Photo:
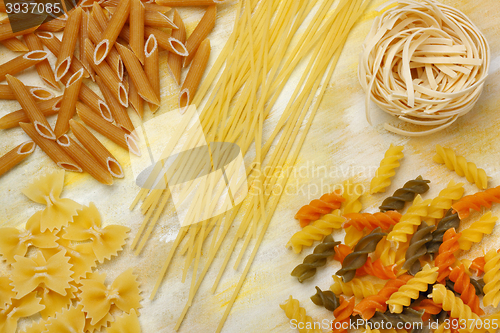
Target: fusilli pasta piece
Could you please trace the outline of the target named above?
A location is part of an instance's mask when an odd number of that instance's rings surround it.
[[[475,258],[471,263],[468,268],[472,271],[475,271],[477,276],[484,274],[485,270],[485,262],[486,264],[485,258],[484,256],[480,256],[482,257]]]
[[[85,324],[85,316],[82,305],[72,306],[69,308],[65,308],[54,317],[48,320],[47,327],[47,333],[68,333],[83,332]]]
[[[439,314],[442,310],[442,306],[440,304],[436,304],[432,299],[423,299],[418,303],[420,304],[412,306],[413,309],[418,311],[422,310],[424,311],[424,315],[422,316],[422,320],[425,321],[429,320],[431,315],[435,315]]]
[[[299,301],[290,296],[288,300],[287,300],[285,304],[280,304],[280,307],[284,310],[286,315],[290,320],[295,319],[297,323],[298,329],[300,333],[321,333],[321,329],[317,328],[314,328],[314,324],[311,317],[307,315],[305,309],[301,307]]]
[[[479,168],[473,163],[468,161],[462,156],[457,155],[453,150],[449,148],[445,148],[439,145],[436,145],[436,149],[437,153],[433,159],[436,163],[445,164],[448,169],[456,172],[459,176],[464,177],[471,183],[475,184],[478,188],[483,190],[487,188],[488,178],[485,171]]]
[[[480,211],[482,207],[491,208],[493,203],[500,203],[500,186],[496,186],[498,187],[488,189],[483,192],[478,192],[472,195],[465,196],[460,200],[452,205],[452,207],[458,214],[461,219],[467,218],[470,214],[470,210]]]
[[[332,235],[328,235],[322,242],[316,246],[312,254],[309,255],[304,258],[303,263],[295,267],[291,274],[293,276],[297,277],[299,282],[303,283],[302,282],[307,279],[315,275],[317,268],[325,265],[329,257],[335,254],[334,247],[340,244],[340,242],[334,240]]]
[[[380,227],[385,230],[389,229],[391,227],[400,221],[401,214],[395,211],[389,211],[385,213],[378,212],[373,214],[365,213],[355,213],[345,214],[344,217],[348,220],[344,225],[344,229],[353,225],[357,230],[361,231],[365,228],[371,231],[377,227]]]
[[[483,300],[484,306],[494,305],[492,306],[497,307],[500,301],[500,253],[492,249],[486,253],[485,257],[485,264],[484,269],[485,273],[484,278],[485,285],[483,289],[485,294]]]
[[[343,262],[345,258],[348,254],[352,253],[352,251],[350,247],[344,244],[340,244],[334,248],[335,253],[334,258],[334,260],[336,260],[341,263]]]
[[[381,289],[382,285],[375,285],[369,281],[364,281],[358,278],[354,278],[350,281],[346,283],[341,278],[336,275],[332,275],[334,281],[330,288],[336,295],[354,296],[358,298],[364,298],[375,294]]]
[[[345,181],[343,185],[343,189],[342,196],[345,200],[342,206],[342,213],[344,214],[355,213],[359,213],[362,208],[362,204],[359,199],[363,193],[359,192],[357,186],[349,181]]]
[[[18,321],[20,318],[32,316],[33,315],[44,309],[44,305],[40,305],[40,299],[36,297],[36,293],[32,292],[19,299],[13,299],[12,301],[4,310],[0,311],[0,332],[5,333],[15,333],[18,325]]]
[[[456,233],[454,228],[453,228],[446,231],[444,235],[443,242],[439,248],[439,253],[435,259],[435,264],[439,269],[439,274],[437,280],[438,282],[442,282],[447,277],[448,277],[451,270],[451,266],[456,262],[455,252],[459,250],[459,246],[458,241],[461,236],[461,233]]]
[[[396,292],[392,294],[387,302],[386,302],[389,306],[389,310],[393,313],[401,313],[403,310],[403,306],[409,306],[412,299],[414,300],[419,297],[419,293],[427,290],[429,285],[435,284],[438,274],[438,268],[436,267],[432,268],[428,265],[427,265],[419,272]]]
[[[368,258],[364,265],[356,271],[356,275],[360,276],[369,275],[376,277],[383,280],[396,279],[396,275],[394,271],[396,265],[392,265],[384,266],[379,258],[374,261],[370,258]]]
[[[461,199],[464,193],[463,183],[456,184],[452,179],[444,189],[440,191],[439,195],[432,200],[429,206],[428,212],[426,220],[429,224],[433,224],[434,226],[436,220],[443,218],[444,214],[450,209],[454,201]]]
[[[0,279],[0,311],[4,309],[10,304],[11,304],[11,300],[16,296],[16,292],[14,291],[12,286],[10,284],[11,282],[9,278],[5,276],[1,276]]]
[[[342,296],[340,298],[340,305],[334,310],[333,315],[336,317],[332,324],[332,333],[346,333],[350,325],[350,317],[352,314],[355,304],[355,299],[356,298],[352,297],[348,300],[346,297]]]
[[[426,244],[432,240],[432,232],[435,228],[433,225],[429,226],[424,220],[418,228],[416,232],[412,237],[408,248],[405,257],[406,261],[402,267],[402,268],[407,270],[411,275],[415,275],[421,268],[421,265],[419,259],[423,256],[427,254],[427,249]]]
[[[345,221],[345,218],[340,216],[340,210],[335,210],[333,213],[322,216],[321,218],[313,222],[306,226],[301,230],[294,234],[288,242],[287,247],[293,247],[294,253],[300,253],[304,247],[310,247],[315,241],[319,241],[324,237],[332,233],[333,229],[340,229]]]
[[[474,331],[474,333],[486,333],[484,332],[493,333],[497,333],[498,331],[498,327],[494,324],[500,322],[500,312],[497,312],[485,317],[481,318],[483,324],[481,328],[476,327]],[[484,325],[487,321],[490,325]],[[489,326],[486,329],[485,326]]]
[[[316,294],[310,297],[313,303],[319,306],[323,306],[324,307],[328,310],[330,311],[334,311],[339,305],[339,301],[336,295],[330,290],[323,291],[318,287],[316,285]]]
[[[385,190],[391,183],[390,179],[395,175],[395,171],[400,165],[399,161],[405,156],[402,152],[404,147],[402,146],[394,146],[392,143],[390,147],[386,152],[375,175],[370,184],[370,194],[385,192]]]
[[[336,209],[339,209],[341,205],[345,200],[342,196],[335,192],[325,194],[318,199],[313,200],[308,204],[299,209],[294,218],[299,220],[301,227],[307,226],[311,221],[315,221],[322,215],[327,214],[331,212]]]
[[[392,196],[385,199],[382,204],[379,208],[382,212],[386,211],[395,210],[402,210],[407,202],[413,201],[417,194],[423,194],[429,190],[429,180],[425,180],[419,175],[416,179],[408,181],[404,184],[402,188],[396,190]]]
[[[463,264],[454,268],[451,272],[449,276],[450,280],[454,283],[454,291],[460,293],[462,301],[470,307],[472,311],[478,315],[483,315],[484,311],[480,308],[479,303],[479,299],[476,293],[476,289],[471,282],[470,277],[466,274]]]
[[[428,207],[431,201],[430,199],[424,201],[418,194],[412,204],[408,209],[406,213],[402,216],[398,224],[395,225],[392,231],[388,234],[387,239],[394,242],[406,242],[408,239],[408,235],[412,235],[417,227],[421,224],[423,218],[427,215],[428,211]]]
[[[136,311],[133,308],[129,314],[124,314],[116,318],[115,322],[110,325],[107,329],[107,333],[142,333]]]
[[[358,230],[352,226],[345,229],[346,235],[345,233],[344,243],[351,248],[353,248],[359,241],[364,235],[364,232]]]
[[[422,317],[425,311],[417,311],[411,308],[406,308],[400,313],[388,313],[376,312],[375,314],[369,321],[372,325],[377,323],[381,325],[385,324],[386,327],[389,323],[394,327],[398,327],[398,323],[400,326],[401,324],[416,327],[416,324],[422,324]]]
[[[396,263],[396,252],[392,247],[391,243],[388,241],[386,236],[381,239],[381,240],[377,245],[377,246],[373,254],[373,258],[376,258],[381,260],[382,264],[386,266],[393,265]]]
[[[432,234],[433,239],[427,244],[427,253],[437,253],[439,250],[439,248],[443,241],[443,237],[445,232],[453,227],[457,231],[460,224],[460,219],[456,213],[453,213],[451,208],[440,221],[437,225],[436,230]]]
[[[462,235],[459,240],[460,249],[465,250],[470,250],[473,243],[478,243],[482,241],[483,235],[487,234],[491,234],[495,226],[496,222],[499,218],[492,216],[491,212],[487,212],[477,221],[461,232]]]

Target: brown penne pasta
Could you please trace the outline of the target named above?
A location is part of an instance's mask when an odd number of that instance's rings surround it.
[[[171,74],[174,79],[179,86],[181,85],[181,77],[183,57],[177,54],[170,52],[168,55],[168,59],[167,63]],[[184,23],[180,15],[176,9],[174,12],[174,22],[178,27],[178,29],[172,32],[172,37],[178,40],[182,43],[186,43],[186,31]]]
[[[85,45],[85,41],[88,37],[89,39],[88,32],[89,16],[87,12],[83,11],[79,33],[79,45]],[[79,59],[85,69],[89,74],[93,81],[94,81],[94,73],[89,63],[89,59],[85,56],[85,52],[84,47],[79,47]]]
[[[68,171],[78,172],[82,172],[82,168],[56,143],[56,141],[47,139],[39,135],[35,128],[32,124],[26,123],[20,123],[20,126],[29,137],[55,162],[57,166]]]
[[[6,40],[11,38],[33,32],[34,31],[39,27],[35,26],[31,28],[25,30],[13,32],[11,27],[10,24],[5,23],[0,25],[0,41]]]
[[[8,152],[4,155],[0,157],[0,176],[1,176],[13,168],[30,155],[35,151],[36,146],[33,141],[28,141],[21,144]]]
[[[184,82],[182,86],[180,95],[179,102],[181,109],[183,109],[188,106],[193,99],[195,95],[204,73],[210,56],[211,51],[210,40],[206,38],[201,44],[198,50]]]
[[[67,19],[59,17],[59,18],[51,20],[40,25],[36,30],[40,31],[51,32],[58,32],[64,29],[67,23]]]
[[[0,118],[0,129],[7,129],[11,128],[18,127],[20,122],[31,122],[27,114],[24,110],[25,109],[21,109],[10,113]],[[49,117],[50,116],[58,113],[61,107],[62,95],[49,100],[37,103],[38,107],[45,117]]]
[[[178,28],[171,19],[162,13],[157,11],[146,10],[145,9],[144,16],[144,25],[155,27],[160,27],[174,29]],[[116,11],[116,7],[106,7],[106,10],[112,14]],[[138,2],[142,4],[143,8],[145,8],[144,4],[139,0]],[[131,6],[131,17],[134,13]],[[132,25],[129,18],[129,24]],[[133,2],[131,1],[131,5],[132,7]]]
[[[43,87],[30,86],[26,86],[26,87],[30,93],[35,99],[40,100],[48,100],[54,98],[55,96],[52,92]],[[13,100],[17,99],[16,98],[13,91],[12,90],[8,85],[2,84],[4,85],[0,85],[0,99]]]
[[[124,178],[124,173],[122,167],[116,159],[94,135],[82,124],[73,120],[70,120],[70,127],[72,131],[75,136],[79,141],[101,165],[107,169],[113,177],[118,178]]]
[[[108,18],[104,12],[103,8],[96,2],[94,2],[92,12],[92,16],[99,26],[100,27],[98,27],[101,32],[105,30],[108,24],[109,19]]]
[[[145,59],[144,50],[144,17],[145,9],[143,3],[139,0],[131,0],[130,25],[130,39],[129,43],[132,50],[141,63],[144,64],[144,57]]]
[[[150,35],[146,42],[144,51],[145,55],[145,59],[144,70],[147,77],[155,94],[160,98],[160,83],[159,60],[159,50],[158,45],[156,39],[154,35]],[[160,106],[152,103],[147,103],[150,109],[154,114],[158,109]]]
[[[188,56],[189,53],[185,45],[173,37],[169,34],[160,30],[151,27],[145,26],[145,34],[148,38],[150,34],[154,34],[159,46],[165,50],[183,56]]]
[[[29,50],[27,46],[20,40],[16,37],[13,37],[2,41],[0,41],[0,45],[1,44],[10,50],[16,52],[28,52]]]
[[[129,102],[132,106],[135,111],[139,116],[142,120],[143,117],[144,111],[144,102],[142,98],[138,93],[138,92],[130,76],[128,76],[130,90],[129,91]]]
[[[54,73],[48,59],[45,59],[35,65],[38,74],[41,79],[50,87],[57,90],[60,90],[59,84],[56,82]],[[43,45],[39,38],[35,34],[32,33],[24,35],[24,39],[30,51],[44,51]]]
[[[201,7],[224,3],[226,1],[210,0],[156,0],[157,4],[159,5],[173,7]]]
[[[82,15],[83,10],[79,7],[76,7],[71,13],[68,18],[67,23],[65,27],[64,32],[55,67],[55,72],[56,80],[58,81],[69,71],[75,49],[76,43],[78,38]]]
[[[145,7],[145,10],[150,11],[156,11],[161,13],[165,13],[170,12],[171,8],[166,6],[162,6],[155,3],[141,1]],[[115,7],[119,4],[119,0],[107,0],[102,3],[103,8],[104,7]]]
[[[204,15],[197,26],[193,32],[189,37],[186,43],[186,47],[189,54],[184,60],[183,66],[187,67],[193,59],[195,55],[197,50],[201,44],[207,37],[213,29],[215,25],[217,10],[215,5],[210,5],[207,9]]]
[[[96,82],[100,89],[105,99],[111,110],[113,117],[115,120],[117,125],[131,133],[135,128],[128,115],[127,108],[123,107],[116,99],[113,95],[111,91],[108,89],[99,76],[96,76]]]
[[[55,127],[54,132],[57,138],[59,138],[69,130],[69,120],[74,116],[75,112],[76,104],[82,83],[83,77],[83,68],[81,70],[73,74],[69,79],[66,85],[64,92],[60,110]]]
[[[22,55],[21,55],[11,60],[6,62],[0,66],[0,81],[5,80],[7,74],[13,75],[26,69],[39,63],[47,58],[49,52],[43,51],[32,51]]]

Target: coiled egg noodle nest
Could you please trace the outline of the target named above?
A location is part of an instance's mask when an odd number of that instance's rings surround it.
[[[440,131],[454,123],[457,119],[471,111],[481,95],[488,72],[490,53],[489,46],[484,36],[468,17],[456,9],[432,0],[423,0],[421,3],[409,0],[403,0],[387,4],[384,12],[375,19],[370,32],[364,42],[358,69],[359,80],[366,94],[366,118],[371,125],[370,108],[370,100],[374,102],[384,111],[408,123],[422,126],[394,126],[385,122],[384,127],[389,131],[403,135],[416,136],[426,135]]]

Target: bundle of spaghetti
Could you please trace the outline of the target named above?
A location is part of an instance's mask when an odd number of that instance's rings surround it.
[[[395,211],[389,211],[384,213],[378,212],[373,214],[365,213],[357,213],[343,214],[347,221],[343,226],[343,228],[347,228],[353,225],[357,230],[361,231],[366,228],[370,231],[380,226],[384,230],[388,230],[392,226],[396,224],[400,221],[401,214]]]
[[[394,227],[392,231],[388,234],[387,239],[391,241],[399,243],[408,241],[408,235],[412,235],[416,230],[415,230],[421,223],[423,218],[427,215],[428,211],[428,207],[431,202],[431,199],[423,200],[420,195],[417,195],[414,200],[412,206],[410,206],[405,214],[404,213],[399,222]]]
[[[394,293],[398,291],[400,287],[407,283],[412,277],[410,275],[404,274],[397,278],[392,280],[387,281],[383,288],[379,290],[379,291],[376,295],[372,295],[364,298],[355,306],[353,313],[358,314],[365,320],[370,319],[374,315],[376,311],[384,312],[387,310],[387,306],[386,302],[390,297]]]
[[[452,228],[457,230],[460,224],[460,219],[457,213],[453,213],[451,208],[445,215],[438,223],[436,229],[432,234],[433,239],[427,244],[427,253],[438,253],[439,248],[443,241],[443,237],[446,231]]]
[[[304,247],[310,247],[315,241],[319,241],[325,236],[331,234],[333,230],[341,228],[343,223],[345,222],[345,218],[340,216],[340,210],[335,210],[333,213],[325,215],[319,219],[311,223],[293,235],[287,244],[287,247],[293,247],[294,253],[300,253]]]
[[[334,281],[332,285],[330,286],[330,290],[337,295],[354,296],[357,298],[365,298],[369,296],[377,294],[382,287],[381,285],[375,285],[371,282],[357,278],[355,278],[350,281],[346,283],[341,278],[334,274],[332,277]]]
[[[483,169],[478,168],[475,164],[466,160],[463,156],[457,155],[453,150],[449,148],[443,147],[438,144],[436,147],[437,154],[433,158],[434,162],[441,164],[445,164],[449,170],[454,170],[459,176],[464,177],[471,183],[475,184],[479,189],[483,190],[487,189],[488,177]]]
[[[375,177],[371,180],[370,187],[370,193],[372,194],[381,192],[385,192],[385,190],[391,183],[390,179],[395,175],[396,171],[395,171],[400,165],[399,160],[403,158],[404,156],[402,152],[404,146],[395,146],[391,144],[389,149],[385,153],[384,157],[380,163],[380,165],[376,172]]]
[[[487,212],[477,221],[473,223],[466,229],[461,232],[462,235],[459,240],[460,249],[465,250],[470,250],[473,243],[480,243],[484,236],[482,235],[491,234],[495,226],[496,222],[499,218],[492,216],[491,212]]]
[[[288,300],[284,304],[280,304],[280,306],[284,311],[287,317],[292,320],[293,319],[299,324],[300,322],[300,327],[306,327],[306,323],[307,324],[313,325],[313,321],[311,317],[307,315],[305,309],[301,307],[299,301],[290,296]],[[319,333],[322,331],[319,329],[311,329],[303,328],[298,330],[301,333]]]
[[[423,194],[429,190],[429,180],[425,180],[419,175],[416,179],[406,182],[402,187],[395,191],[393,195],[385,199],[382,203],[382,205],[378,208],[382,211],[397,210],[402,210],[407,202],[413,201],[416,194]]]
[[[344,214],[355,213],[359,213],[362,208],[362,203],[360,202],[360,198],[363,193],[360,191],[358,191],[358,185],[354,184],[348,180],[343,183],[343,188],[342,197],[346,200],[342,206],[342,213]]]
[[[322,215],[327,214],[331,212],[336,209],[340,208],[341,204],[345,200],[339,193],[333,192],[322,195],[319,199],[312,200],[309,204],[304,206],[299,209],[294,218],[299,220],[301,227],[307,226],[310,222],[318,219]]]
[[[431,232],[435,229],[433,225],[429,226],[424,220],[411,239],[407,250],[405,256],[406,261],[402,267],[403,269],[408,270],[411,275],[415,275],[419,271],[421,267],[420,258],[427,254],[427,249],[426,244],[432,240],[432,236]]]
[[[446,188],[440,191],[439,195],[433,199],[429,206],[426,221],[429,225],[430,224],[436,225],[435,220],[443,218],[444,214],[450,209],[453,202],[462,198],[464,192],[463,183],[456,184],[453,180],[449,182]]]
[[[483,299],[483,303],[485,306],[492,305],[495,307],[497,307],[500,301],[500,253],[492,249],[486,253],[485,257],[485,261],[484,272],[485,270],[484,279],[485,285],[483,289],[485,294]]]
[[[491,208],[493,203],[500,203],[500,186],[496,186],[498,187],[488,189],[483,192],[478,192],[472,195],[465,196],[459,201],[452,205],[453,210],[458,213],[461,220],[468,217],[471,209],[476,211],[480,211],[482,207]]]
[[[358,69],[359,80],[366,95],[366,118],[371,125],[370,108],[370,100],[374,102],[384,111],[398,118],[404,122],[421,126],[425,130],[419,131],[407,130],[385,123],[385,129],[398,134],[412,136],[421,136],[437,132],[449,126],[472,109],[481,95],[488,72],[490,52],[488,44],[484,36],[468,17],[456,9],[433,0],[427,0],[420,2],[409,0],[387,10],[380,16],[375,19],[371,30],[364,43]]]
[[[444,236],[443,241],[439,248],[439,253],[435,259],[435,264],[439,269],[439,274],[437,280],[438,282],[442,282],[445,278],[449,276],[451,270],[451,266],[456,262],[455,252],[459,250],[459,245],[458,240],[461,236],[460,232],[457,234],[454,228],[452,228],[445,232]]]
[[[479,303],[479,299],[476,293],[476,289],[471,283],[470,277],[466,274],[465,269],[463,264],[456,267],[450,272],[449,278],[454,284],[454,290],[460,294],[460,297],[463,302],[470,307],[473,312],[480,316],[484,314],[484,311],[480,308]]]
[[[340,304],[333,312],[335,319],[332,324],[332,333],[347,333],[347,329],[350,325],[350,316],[352,315],[355,304],[355,300],[354,296],[349,299],[341,295],[340,300]]]
[[[427,321],[430,317],[431,315],[435,315],[440,313],[442,311],[442,307],[440,304],[436,304],[432,299],[424,299],[420,301],[418,305],[416,305],[412,306],[412,308],[418,311],[420,310],[424,310],[425,312],[422,318],[423,321]]]

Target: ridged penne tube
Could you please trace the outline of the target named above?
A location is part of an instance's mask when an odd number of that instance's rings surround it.
[[[65,88],[61,105],[61,108],[57,120],[54,131],[56,138],[59,138],[69,130],[69,120],[73,117],[75,113],[76,103],[77,102],[82,83],[83,75],[83,68],[81,70],[72,75],[68,81]]]
[[[181,77],[183,57],[177,54],[169,52],[168,55],[168,66],[171,74],[174,79],[179,86],[181,85]],[[179,29],[172,31],[172,37],[178,40],[182,43],[186,43],[186,31],[184,23],[180,15],[176,9],[173,17],[174,21],[174,25],[175,23]]]
[[[52,92],[47,89],[43,87],[30,86],[26,86],[26,87],[30,93],[35,99],[40,100],[49,100],[55,97],[55,96]],[[13,91],[12,90],[8,85],[4,84],[0,86],[0,99],[11,100],[15,100],[16,98]]]
[[[123,148],[128,150],[138,156],[142,156],[141,155],[138,144],[137,143],[133,136],[132,136],[125,130],[112,124],[107,122],[103,119],[94,113],[85,105],[81,103],[77,103],[77,112],[80,117],[84,123]]]
[[[157,4],[164,6],[175,7],[196,7],[209,6],[211,5],[224,3],[226,1],[208,0],[156,0]]]
[[[42,24],[36,30],[44,31],[49,32],[58,32],[62,30],[63,30],[67,23],[67,19],[61,18],[57,18]]]
[[[131,0],[130,25],[130,47],[141,63],[144,64],[144,17],[145,9],[143,3],[139,0]]]
[[[103,167],[97,160],[82,147],[78,143],[73,140],[67,135],[63,134],[57,141],[58,145],[71,157],[78,163],[83,170],[91,175],[95,179],[101,183],[107,185],[113,185],[113,179],[108,170]]]
[[[48,52],[44,51],[32,51],[22,55],[21,55],[11,60],[6,62],[0,66],[0,81],[5,80],[7,74],[14,75],[26,69],[39,63],[44,60],[46,60],[48,56]]]
[[[16,52],[28,52],[29,50],[28,48],[22,41],[15,37],[14,37],[7,39],[0,42],[0,44],[1,44],[10,50]]]
[[[60,90],[60,85],[56,82],[54,73],[48,59],[45,59],[35,65],[37,72],[39,76],[44,82],[46,84],[53,89]],[[29,50],[30,51],[44,51],[43,45],[39,38],[35,34],[32,33],[24,35],[24,39]]]
[[[85,45],[85,41],[88,37],[89,39],[88,32],[89,18],[89,14],[86,13],[88,12],[83,11],[82,16],[79,34],[79,45]],[[89,62],[90,60],[86,57],[84,47],[79,47],[79,59],[85,69],[89,74],[92,79],[93,81],[94,79],[94,73],[91,67]]]
[[[16,147],[4,155],[0,157],[0,176],[1,176],[14,167],[35,151],[36,146],[33,141],[27,141]]]
[[[128,76],[129,84],[129,102],[132,106],[135,111],[139,116],[142,120],[143,117],[144,109],[144,102],[142,98],[138,93],[138,92],[132,80],[131,76]]]
[[[185,45],[173,37],[169,34],[163,31],[147,26],[145,28],[145,36],[147,37],[151,34],[155,35],[159,46],[165,50],[174,53],[178,54],[182,56],[188,56],[189,53]]]
[[[30,33],[34,31],[39,27],[35,26],[25,30],[13,32],[11,25],[6,23],[7,24],[4,24],[0,25],[0,41],[6,40],[17,36],[24,35]]]
[[[88,129],[82,124],[73,120],[70,120],[70,127],[72,131],[75,136],[79,141],[101,165],[105,167],[110,173],[113,177],[118,178],[124,178],[124,173],[122,167],[116,159]]]
[[[144,50],[145,57],[144,70],[153,90],[157,97],[161,100],[160,93],[160,82],[159,59],[159,51],[157,41],[154,35],[150,35],[146,42]],[[153,103],[148,103],[150,110],[154,113],[158,110],[159,106]]]
[[[113,71],[106,62],[102,62],[98,65],[91,61],[90,62],[91,66],[97,75],[101,77],[104,83],[113,93],[117,98],[119,100],[120,104],[126,107],[128,106],[128,95],[124,85],[118,79]],[[85,48],[86,56],[90,58],[94,53],[94,47],[88,38],[87,38]]]
[[[141,1],[145,7],[145,10],[150,11],[155,11],[163,13],[165,13],[169,12],[172,8],[165,6],[159,5],[155,3]],[[114,7],[118,6],[119,0],[107,0],[102,3],[103,8],[104,7]]]
[[[13,128],[19,126],[19,122],[31,122],[26,112],[22,109],[14,111],[0,118],[0,129],[6,129]],[[37,103],[38,108],[39,108],[45,117],[47,117],[58,113],[61,107],[62,95],[49,100]]]
[[[95,50],[93,54],[94,63],[99,64],[105,59],[115,42],[117,37],[118,37],[122,28],[126,22],[129,16],[130,10],[130,0],[121,0],[116,8],[115,12],[110,19],[106,28],[102,33],[100,41],[96,46]]]
[[[37,132],[43,137],[50,140],[54,140],[56,139],[55,135],[45,117],[42,112],[39,108],[34,99],[20,80],[8,74],[6,77],[9,85],[13,91],[15,95],[17,100],[26,113]]]
[[[55,77],[58,82],[68,71],[70,67],[73,57],[81,23],[82,15],[82,11],[83,11],[80,7],[76,7],[69,16],[64,29],[64,32],[60,48],[55,67]]]
[[[109,19],[108,18],[104,12],[103,8],[102,8],[98,2],[94,2],[92,8],[93,6],[92,12],[92,16],[98,25],[101,32],[105,30],[108,24]]]
[[[195,29],[192,33],[187,40],[186,45],[187,50],[189,54],[184,60],[183,66],[187,67],[194,58],[196,53],[202,42],[206,39],[208,35],[213,29],[215,25],[217,10],[215,5],[210,5],[207,9],[204,15]]]
[[[53,140],[49,140],[39,135],[35,128],[32,124],[26,123],[20,123],[21,127],[24,131],[56,164],[61,168],[68,171],[78,172],[82,172],[81,167]]]
[[[99,76],[96,76],[96,82],[100,89],[112,113],[114,119],[117,125],[129,132],[131,132],[134,130],[134,126],[130,119],[128,115],[127,108],[123,107],[116,99],[111,92],[103,82]]]
[[[210,56],[211,48],[210,44],[210,40],[205,39],[201,44],[198,50],[184,82],[181,89],[179,100],[180,107],[183,109],[190,104],[194,97],[200,83],[208,62]]]
[[[145,10],[144,4],[139,0],[142,5],[143,10],[144,8],[143,21],[144,25],[154,27],[159,27],[172,29],[176,29],[178,28],[171,19],[162,13],[154,10]],[[112,14],[116,11],[116,7],[106,7],[106,10]],[[133,2],[131,2],[131,15],[129,21],[130,26],[132,26],[132,18],[133,10],[132,6]]]
[[[137,89],[140,96],[145,100],[150,103],[159,105],[160,101],[159,96],[156,95],[139,61],[136,57],[131,50],[117,43],[116,47],[121,56],[127,70],[134,84]]]

